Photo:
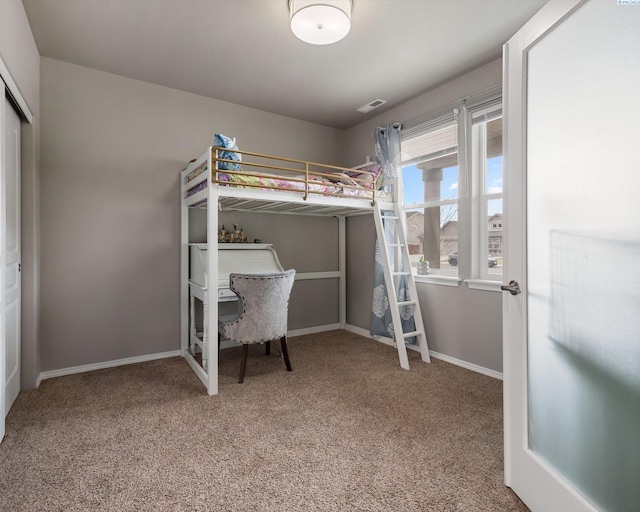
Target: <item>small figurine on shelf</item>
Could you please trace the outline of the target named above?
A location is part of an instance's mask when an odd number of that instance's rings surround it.
[[[233,224],[233,230],[228,232],[225,229],[224,224],[218,234],[218,243],[248,243],[248,238],[244,232],[242,228],[238,229],[238,224]]]

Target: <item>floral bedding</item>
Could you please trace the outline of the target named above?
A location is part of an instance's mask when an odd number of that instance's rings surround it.
[[[217,176],[218,181],[229,182],[229,186],[234,186],[238,188],[249,188],[270,190],[264,187],[277,187],[288,190],[305,192],[305,183],[296,181],[291,181],[281,176],[260,174],[262,175],[251,176],[227,173],[218,171]],[[352,179],[346,175],[336,175],[336,181],[331,181],[327,179],[315,176],[311,178],[314,180],[309,182],[309,191],[324,195],[341,194],[347,196],[365,198],[372,198],[372,191],[371,186],[362,186],[364,182],[359,182]],[[188,197],[206,188],[208,182],[204,181],[187,191],[187,197]],[[343,184],[356,187],[352,188],[342,187]]]
[[[279,176],[262,175],[260,176],[252,176],[229,174],[222,172],[218,172],[218,180],[233,183],[234,186],[242,188],[243,185],[253,185],[245,188],[277,187],[305,192],[305,183],[287,180],[286,178]],[[319,193],[323,195],[340,194],[356,197],[371,197],[371,189],[362,188],[354,189],[342,187],[339,183],[315,177],[309,183],[309,191]],[[348,184],[351,185],[356,185],[356,181]]]

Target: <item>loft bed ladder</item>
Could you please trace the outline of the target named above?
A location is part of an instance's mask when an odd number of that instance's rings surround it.
[[[403,199],[401,178],[396,178],[387,182],[393,189],[393,203],[384,203],[376,202],[373,212],[382,261],[385,281],[394,330],[394,343],[397,348],[400,364],[403,369],[409,369],[409,364],[406,346],[406,339],[416,338],[421,358],[424,362],[430,362],[430,358],[425,330],[418,298],[414,277],[412,272],[407,241],[407,225]],[[401,318],[401,308],[413,308],[415,330],[407,332],[403,330]],[[406,278],[406,283],[410,296],[404,301],[398,301],[398,293],[401,277]],[[389,243],[385,235],[385,224],[389,222],[393,223],[393,241]]]

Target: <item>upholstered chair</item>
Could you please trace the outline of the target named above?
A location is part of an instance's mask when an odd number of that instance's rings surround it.
[[[270,341],[280,338],[282,353],[288,372],[292,370],[288,354],[286,339],[287,329],[288,304],[295,277],[295,270],[289,270],[281,273],[259,274],[243,274],[231,273],[230,278],[230,287],[238,296],[239,305],[238,314],[221,318],[219,322],[219,343],[222,335],[230,340],[242,343],[242,358],[239,379],[240,384],[244,379],[249,345],[264,342],[266,346],[266,354],[270,355]]]

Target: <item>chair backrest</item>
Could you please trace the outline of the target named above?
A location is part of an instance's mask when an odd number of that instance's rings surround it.
[[[230,278],[230,287],[241,299],[241,310],[240,315],[235,321],[224,325],[224,333],[227,338],[244,343],[254,343],[273,340],[286,335],[289,297],[293,286],[295,275],[295,270],[288,270],[280,273],[260,274],[241,274],[231,273]]]

